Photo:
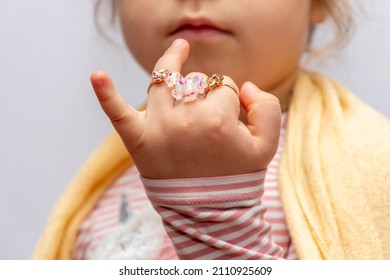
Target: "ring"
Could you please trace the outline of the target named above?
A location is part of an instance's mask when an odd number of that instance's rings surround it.
[[[170,71],[166,69],[162,69],[153,72],[151,76],[152,80],[149,85],[147,89],[148,95],[150,90],[154,85],[161,83],[165,81],[168,87],[172,89],[171,93],[175,100],[180,100],[184,99],[185,102],[194,101],[198,95],[202,95],[205,97],[212,90],[217,87],[222,86],[227,86],[233,90],[237,95],[237,90],[229,84],[223,82],[224,76],[219,74],[215,74],[205,80],[202,76],[193,76],[195,77],[185,79],[182,74],[176,71]]]
[[[152,80],[148,87],[147,92],[149,95],[149,92],[152,86],[154,86],[156,84],[163,82],[167,78],[169,71],[166,69],[160,69],[162,70],[154,71],[151,76]]]
[[[221,86],[226,86],[232,89],[236,95],[238,94],[236,89],[232,86],[229,84],[223,82],[224,78],[225,77],[219,74],[215,74],[211,77],[207,78],[207,82],[209,86],[209,89],[207,93],[216,87]]]

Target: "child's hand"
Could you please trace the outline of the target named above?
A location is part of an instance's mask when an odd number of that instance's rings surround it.
[[[92,74],[91,81],[95,92],[103,109],[119,134],[132,157],[141,175],[146,178],[156,179],[202,177],[232,175],[256,172],[266,168],[276,152],[280,129],[280,107],[278,99],[272,95],[259,90],[256,86],[248,82],[242,86],[238,97],[232,89],[226,86],[220,86],[210,91],[206,98],[199,97],[195,101],[183,103],[175,101],[165,83],[156,84],[152,87],[148,96],[146,111],[140,112],[129,106],[115,89],[110,77],[101,70]],[[189,51],[189,44],[183,40],[176,40],[156,64],[155,70],[166,69],[180,71],[187,58]],[[240,103],[247,112],[248,125],[239,121]],[[234,82],[226,76],[224,81],[233,87],[237,88]],[[202,75],[201,73],[193,73],[189,76]]]

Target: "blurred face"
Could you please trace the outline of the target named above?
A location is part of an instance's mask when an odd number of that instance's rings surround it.
[[[129,49],[137,60],[148,72],[152,71],[157,60],[175,38],[185,38],[190,44],[190,55],[182,70],[183,75],[189,72],[203,72],[208,75],[218,73],[232,77],[239,86],[246,81],[252,81],[264,90],[275,93],[281,88],[288,88],[284,84],[291,84],[298,67],[300,57],[307,44],[309,28],[311,24],[321,22],[324,18],[324,12],[319,0],[242,0],[238,1],[224,0],[118,0],[118,8],[124,37]]]

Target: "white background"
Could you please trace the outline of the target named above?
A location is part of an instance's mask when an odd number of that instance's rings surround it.
[[[144,100],[148,77],[134,62],[123,46],[117,47],[103,40],[95,31],[92,15],[92,0],[34,0],[0,0],[0,174],[0,259],[28,259],[50,212],[56,200],[85,160],[112,128],[98,106],[89,83],[89,74],[96,69],[104,69],[111,73],[119,91],[123,93],[130,104],[137,106]],[[390,15],[390,0],[362,0],[365,12],[357,11],[358,30],[349,47],[327,62],[314,66],[323,72],[346,85],[375,108],[390,117]],[[130,86],[136,88],[130,96]]]

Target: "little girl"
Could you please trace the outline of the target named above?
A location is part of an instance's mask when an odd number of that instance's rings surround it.
[[[91,81],[98,100],[117,132],[109,136],[85,165],[59,202],[37,247],[34,258],[39,259],[339,259],[390,259],[390,159],[390,125],[387,119],[370,108],[340,85],[326,77],[302,70],[299,63],[303,53],[308,47],[314,27],[330,17],[342,33],[349,11],[345,1],[329,0],[244,0],[239,2],[226,0],[167,0],[163,1],[119,0],[112,3],[119,16],[123,34],[129,50],[146,71],[153,73],[149,87],[144,92],[131,94],[147,94],[146,108],[139,111],[128,105],[116,91],[108,74],[100,70],[91,75]]]

